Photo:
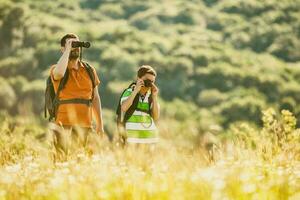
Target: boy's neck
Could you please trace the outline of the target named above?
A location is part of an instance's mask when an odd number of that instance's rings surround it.
[[[146,95],[148,91],[148,89],[143,89],[143,87],[140,91],[141,96],[142,95]]]

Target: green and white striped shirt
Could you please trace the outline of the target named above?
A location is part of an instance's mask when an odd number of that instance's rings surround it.
[[[155,124],[153,119],[147,112],[148,111],[151,106],[149,103],[149,97],[151,93],[150,89],[145,96],[144,101],[140,96],[139,101],[137,107],[139,109],[134,111],[133,115],[125,122],[125,127],[127,135],[127,142],[130,143],[154,143],[158,142],[158,132]],[[127,99],[131,94],[133,90],[132,88],[128,88],[124,93],[121,98],[121,103]],[[124,117],[124,113],[122,113],[122,120]],[[146,112],[140,111],[139,110],[142,110],[147,111]]]

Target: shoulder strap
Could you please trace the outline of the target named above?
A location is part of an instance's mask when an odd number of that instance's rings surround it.
[[[124,116],[123,122],[125,125],[125,123],[133,114],[137,107],[139,100],[140,96],[139,92],[135,97],[132,104],[125,113]],[[136,82],[133,82],[133,84],[132,82],[128,88],[131,88],[135,86],[136,84]]]
[[[87,62],[82,62],[85,67],[85,68],[87,71],[90,78],[92,82],[93,88],[96,86],[95,81],[95,77],[93,69]]]
[[[59,99],[59,95],[61,91],[65,86],[68,80],[69,76],[69,72],[68,68],[67,68],[63,77],[60,81],[57,92],[56,91],[56,95],[55,97],[57,101]]]
[[[137,83],[133,82],[124,90],[123,91],[120,96],[119,98],[118,105],[116,112],[117,118],[117,123],[122,123],[121,120],[121,99],[123,95],[128,89],[133,87],[133,86]]]
[[[124,115],[123,123],[125,123],[133,114],[137,107],[139,100],[140,96],[139,92],[135,97],[132,104],[128,109]]]
[[[93,69],[87,62],[82,62],[85,68],[86,69],[89,76],[92,82],[92,88],[93,86],[92,93],[92,98],[91,98],[93,101],[94,97],[94,90],[96,86],[95,81],[95,77]]]
[[[125,89],[124,89],[119,98],[118,105],[116,112],[117,115],[120,115],[121,113],[121,102],[120,104],[121,100],[121,99],[124,93],[130,88],[132,88],[132,86],[133,86],[137,83],[134,82],[132,83]]]
[[[53,101],[52,97],[55,97],[54,87],[50,76],[49,75],[46,81],[45,99],[44,106],[44,117],[47,118],[47,113],[48,111],[47,112],[48,107],[51,107],[52,105],[52,99]],[[51,105],[49,105],[50,103]]]
[[[59,84],[57,91],[58,92],[55,92],[53,83],[50,76],[47,81],[47,83],[51,84],[51,87],[53,87],[54,97],[52,101],[51,102],[51,113],[49,117],[49,121],[51,121],[52,118],[56,118],[56,113],[58,109],[59,103],[59,96],[61,91],[64,87],[66,84],[68,80],[69,75],[69,71],[68,68],[67,68],[63,77],[60,81]],[[46,118],[46,113],[45,116]],[[50,85],[49,86],[50,88]]]

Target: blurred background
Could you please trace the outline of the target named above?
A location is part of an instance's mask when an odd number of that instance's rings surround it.
[[[91,48],[83,50],[83,60],[87,61],[96,68],[101,81],[100,93],[104,110],[104,121],[107,132],[111,135],[115,132],[115,112],[120,94],[131,82],[135,78],[137,68],[143,64],[151,65],[157,70],[162,114],[160,125],[162,136],[181,143],[198,144],[205,133],[219,134],[225,132],[235,125],[244,121],[256,128],[262,126],[262,111],[270,107],[277,111],[287,109],[294,113],[300,123],[300,0],[223,0],[181,0],[156,0],[146,1],[128,0],[124,1],[104,0],[75,0],[71,1],[57,0],[50,1],[30,0],[0,0],[0,120],[13,119],[33,120],[38,126],[45,127],[48,121],[43,118],[45,84],[50,65],[55,64],[60,56],[60,38],[70,32],[77,34],[82,41],[91,41]]]

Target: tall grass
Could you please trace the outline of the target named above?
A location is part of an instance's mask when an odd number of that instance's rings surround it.
[[[264,112],[263,119],[264,127],[260,129],[242,123],[234,125],[208,149],[202,147],[192,148],[180,148],[171,141],[162,138],[160,143],[154,148],[130,146],[124,149],[106,141],[93,136],[91,147],[94,153],[92,154],[80,149],[70,155],[65,162],[53,162],[52,155],[52,148],[48,139],[42,137],[44,130],[27,122],[14,122],[7,120],[0,125],[0,199],[154,199],[300,199],[300,142],[299,129],[295,128],[295,119],[290,112],[284,111],[278,116],[272,109]]]

